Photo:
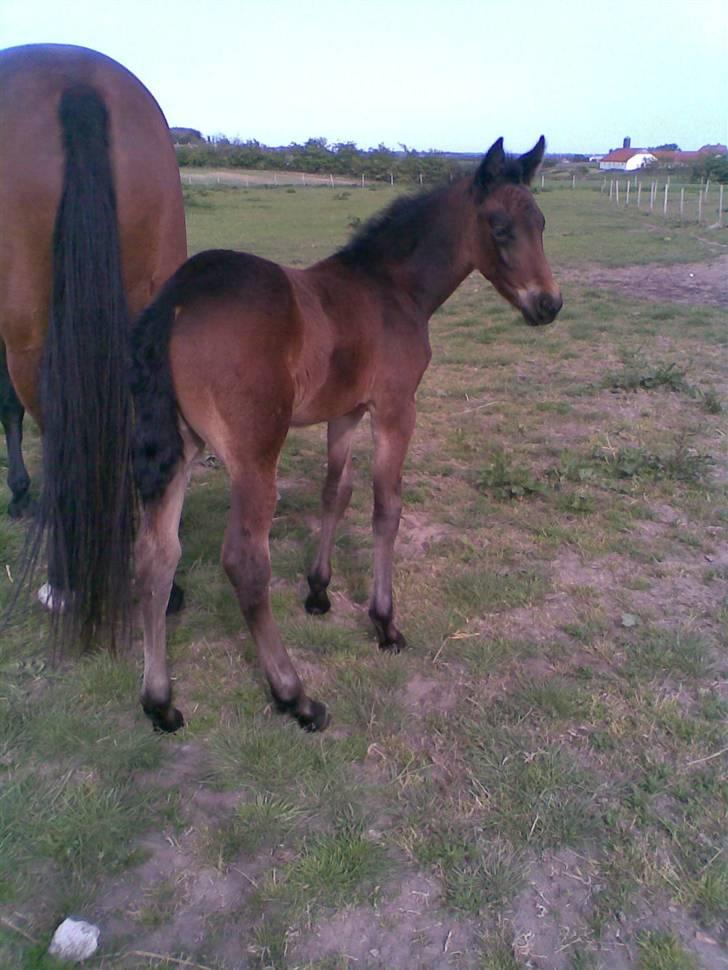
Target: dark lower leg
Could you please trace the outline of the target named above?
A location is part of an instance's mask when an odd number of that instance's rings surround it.
[[[364,412],[358,411],[351,415],[329,422],[328,429],[328,463],[327,474],[322,493],[321,530],[317,555],[308,575],[309,593],[305,603],[306,610],[313,614],[327,613],[331,606],[327,591],[331,576],[331,555],[337,525],[349,504],[352,492],[351,446],[353,434]]]
[[[180,612],[184,608],[185,596],[184,591],[177,583],[173,581],[167,605],[166,612],[167,615],[174,615]]]
[[[295,718],[301,727],[309,731],[323,731],[329,723],[329,715],[325,705],[307,696],[285,648],[282,643],[270,609],[268,591],[258,606],[245,610],[245,617],[257,646],[261,665],[269,685],[274,702],[279,712],[289,714]]]
[[[0,420],[3,426],[6,438],[8,458],[8,483],[12,496],[8,511],[12,517],[20,517],[27,511],[30,504],[29,490],[30,480],[22,457],[22,424],[25,410],[16,392],[10,377],[4,345],[0,344]]]
[[[22,425],[24,410],[11,386],[8,386],[0,412],[0,418],[5,432],[8,457],[8,483],[12,498],[7,510],[11,517],[16,518],[22,517],[30,509],[30,497],[29,493],[30,479],[22,456]]]

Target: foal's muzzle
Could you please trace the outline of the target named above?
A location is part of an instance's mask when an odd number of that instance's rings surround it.
[[[563,301],[560,294],[555,295],[547,292],[540,292],[529,298],[525,304],[521,306],[521,311],[528,325],[537,326],[550,324],[557,316],[563,305]]]

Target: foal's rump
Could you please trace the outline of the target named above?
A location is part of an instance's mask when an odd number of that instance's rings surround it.
[[[301,332],[291,285],[285,272],[279,265],[249,254],[223,250],[208,250],[190,259],[170,279],[158,297],[141,315],[134,326],[132,371],[136,416],[134,439],[134,472],[142,500],[148,502],[162,496],[184,454],[177,420],[180,413],[190,428],[229,464],[233,457],[232,440],[245,442],[251,456],[275,458],[289,425],[294,394],[293,367],[300,348]]]

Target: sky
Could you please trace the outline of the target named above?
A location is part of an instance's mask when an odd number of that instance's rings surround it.
[[[676,142],[685,150],[716,142],[728,143],[728,0],[612,0],[608,3],[565,0],[367,0],[85,0],[0,0],[0,47],[47,42],[87,45],[116,59],[138,76],[157,98],[170,124],[277,146],[321,136],[330,142],[353,141],[363,148],[379,145],[471,152],[483,151],[502,134],[510,151],[526,151],[544,132],[550,152],[597,152],[620,146],[627,135],[636,148]]]

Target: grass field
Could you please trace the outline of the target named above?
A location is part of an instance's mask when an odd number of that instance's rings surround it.
[[[725,660],[728,625],[728,553],[726,546],[727,307],[640,299],[640,277],[653,264],[698,263],[728,253],[728,230],[683,227],[611,207],[597,191],[564,189],[538,194],[547,219],[547,252],[564,285],[565,308],[554,326],[533,331],[479,278],[471,277],[432,320],[433,361],[418,394],[419,420],[407,466],[395,581],[399,617],[411,649],[397,657],[380,655],[366,613],[371,570],[369,444],[366,427],[358,433],[355,496],[337,540],[331,614],[311,619],[302,610],[305,571],[311,558],[325,454],[322,428],[291,432],[280,466],[281,494],[272,536],[274,611],[311,694],[328,702],[334,720],[325,735],[309,736],[273,712],[218,557],[228,503],[225,472],[201,465],[185,505],[181,575],[189,607],[169,627],[175,691],[189,725],[175,737],[154,736],[137,703],[142,658],[96,655],[50,668],[41,616],[34,611],[2,636],[0,662],[0,967],[56,968],[44,954],[55,924],[72,912],[101,925],[103,946],[87,966],[110,968],[416,968],[670,970],[725,967],[728,906]],[[292,265],[308,265],[345,240],[352,226],[388,202],[392,190],[192,188],[186,188],[190,251],[219,246],[248,249]],[[0,518],[0,596],[7,603],[23,526]],[[38,440],[29,429],[28,452],[37,478]],[[620,289],[603,284],[620,266]]]

